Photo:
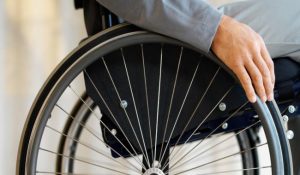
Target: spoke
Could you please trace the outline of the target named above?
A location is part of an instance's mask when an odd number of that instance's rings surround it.
[[[288,109],[288,107],[286,107],[286,109],[285,107],[283,111],[282,109],[281,116],[285,115]]]
[[[121,171],[119,171],[114,168],[109,168],[95,163],[82,159],[70,156],[69,156],[55,152],[41,147],[39,149],[42,151],[49,152],[47,153],[53,154],[57,156],[59,156],[71,159],[77,161],[91,165],[97,167],[109,170],[115,172],[116,172],[127,175],[128,174]]]
[[[175,157],[175,155],[179,153],[183,148],[184,147],[186,146],[186,142],[187,144],[188,142],[197,131],[211,115],[213,111],[217,108],[219,103],[228,95],[231,90],[232,90],[233,86],[231,87],[227,90],[227,91],[213,108],[205,117],[203,120],[196,128],[184,143],[182,147],[179,148],[177,152],[175,152],[173,157]],[[163,170],[165,168],[164,166]]]
[[[129,169],[134,170],[120,162],[108,155],[107,155],[99,150],[93,147],[88,145],[87,143],[82,142],[67,135],[48,125],[46,125],[46,129],[47,128],[58,134],[62,135],[67,138],[87,148],[92,150],[101,155],[119,164]],[[131,167],[134,167],[136,172],[139,173],[140,171],[139,169],[131,164],[129,164],[133,166]],[[125,160],[129,162],[126,158]]]
[[[164,150],[163,155],[162,153],[162,158],[159,162],[160,164],[166,152],[167,148],[168,147],[173,133],[177,124],[179,118],[181,114],[182,110],[184,106],[188,95],[189,95],[190,89],[194,81],[194,79],[198,71],[198,70],[200,63],[199,61],[194,72],[188,88],[182,103],[179,111],[176,118],[175,122],[173,126],[167,142],[166,147]]]
[[[122,99],[117,88],[113,79],[111,75],[107,65],[104,59],[104,57],[102,57],[102,61],[109,76],[111,82],[118,97],[120,105],[122,101]],[[136,132],[134,128],[127,112],[126,108],[123,108],[123,110],[126,116],[127,120],[129,123],[135,137],[136,141],[137,141],[140,148],[144,157],[146,157],[144,153],[143,149],[139,140],[137,136]],[[127,136],[125,135],[127,134],[123,133],[125,137]],[[129,140],[128,139],[129,144],[131,144]]]
[[[101,116],[100,116],[87,104],[85,100],[82,99],[82,98],[76,90],[70,85],[68,85],[68,87],[72,92],[87,108],[93,115],[96,119],[100,121],[101,120]]]
[[[189,118],[189,119],[182,132],[176,142],[173,149],[171,150],[170,155],[172,155],[172,154],[174,150],[174,149],[179,142],[180,140],[187,128],[194,116],[199,107],[202,103],[203,100],[211,86],[214,81],[214,80],[218,73],[220,69],[220,66],[217,71],[215,73],[208,86],[200,99],[198,103],[193,112]]]
[[[103,97],[97,88],[87,72],[85,71],[86,74],[89,79],[97,92],[99,97],[100,97],[102,101],[108,110],[110,114],[113,118],[116,123],[121,131],[124,135],[126,139],[136,155],[138,155],[136,151],[127,137],[121,126],[119,124],[114,115],[107,104]],[[142,165],[144,169],[146,169],[143,165],[143,164],[140,159],[138,159],[141,164]],[[131,152],[125,147],[125,148],[131,155]],[[131,124],[131,126],[133,130],[133,126]],[[128,115],[126,115],[127,117],[128,120]],[[125,113],[127,114],[126,110]]]
[[[219,142],[212,146],[202,151],[198,154],[195,155],[191,158],[183,163],[182,163],[176,167],[175,167],[174,166],[182,160],[184,160],[182,159],[188,155],[189,154],[186,154],[183,156],[176,162],[169,168],[171,168],[174,167],[174,170],[175,169],[194,159],[205,153],[215,147],[227,141],[243,132],[256,125],[261,122],[259,121],[256,122],[236,133],[235,134],[228,137]]]
[[[123,158],[123,156],[122,156],[114,149],[107,144],[96,134],[90,129],[87,127],[81,122],[77,120],[76,119],[76,118],[67,112],[67,111],[57,104],[56,103],[56,107],[57,107],[62,110],[62,111],[76,122],[85,129],[92,135],[107,146],[115,152],[121,157]],[[143,164],[140,160],[135,158],[134,156],[123,144],[120,140],[113,135],[117,140],[129,153],[138,164],[142,166],[142,168],[146,169],[143,165]],[[106,128],[108,127],[104,124],[104,125]],[[101,119],[100,122],[102,122]],[[128,159],[127,161],[129,162]]]
[[[151,154],[152,158],[154,157],[153,150],[152,133],[151,124],[150,117],[149,102],[148,95],[147,80],[146,75],[145,60],[144,55],[143,44],[141,44],[142,61],[143,67],[144,84],[145,88],[146,104],[147,112],[148,122],[149,132],[150,140],[151,150]],[[150,165],[149,167],[151,167]]]
[[[176,72],[175,79],[173,85],[172,93],[170,101],[170,103],[167,116],[167,120],[165,126],[164,134],[163,136],[163,140],[160,153],[159,160],[160,160],[163,147],[166,134],[166,132],[168,125],[170,115],[172,107],[174,95],[177,83],[177,81],[179,70],[180,68],[182,55],[183,51],[183,47],[181,47],[181,49],[178,63]]]
[[[261,144],[251,148],[240,151],[229,155],[215,160],[205,163],[195,167],[191,168],[187,170],[185,170],[175,174],[176,175],[181,174],[185,172],[191,171],[192,170],[197,169],[204,166],[220,161],[234,156],[236,155],[240,155],[239,154],[247,152],[262,146],[267,145],[267,143],[263,143],[265,144]]]
[[[95,111],[92,109],[91,108],[82,98],[72,87],[70,84],[69,87],[72,91],[84,104],[96,118],[98,120],[104,125],[107,130],[111,130],[106,126],[106,124],[101,121],[101,117],[98,116],[96,112],[95,114]],[[136,155],[138,155],[135,150],[133,146],[131,144],[131,147],[134,151]],[[113,117],[116,123],[118,123],[119,128],[120,126],[118,122],[115,118],[113,115]],[[122,146],[130,153],[132,153],[124,146]],[[123,131],[124,130],[121,130],[125,137],[127,138],[125,134]],[[118,141],[119,139],[115,136],[113,134],[113,138],[114,136]],[[129,142],[129,140],[127,139],[126,140]],[[123,143],[122,144],[121,142],[119,143],[123,145]],[[132,154],[129,155],[133,156]]]
[[[43,171],[36,171],[35,175],[36,174],[48,174],[63,175],[116,175],[114,174],[110,174],[104,173],[106,174],[96,173],[98,174],[92,173],[71,173],[57,172]]]
[[[57,172],[43,171],[36,171],[36,174],[48,174],[63,175],[109,175],[107,173],[103,174],[100,174],[96,173],[98,174],[92,173],[71,173]]]
[[[252,168],[238,169],[230,170],[215,172],[213,172],[197,174],[195,175],[211,175],[218,174],[231,173],[245,171],[250,171],[264,169],[271,168],[271,166],[264,166],[262,167],[256,167]],[[101,174],[95,174],[79,173],[71,173],[55,172],[40,171],[36,171],[36,174],[50,174],[67,175],[103,175]],[[105,175],[107,175],[106,173]]]
[[[186,153],[184,154],[186,155],[190,154],[192,151],[202,143],[214,133],[220,128],[222,127],[222,125],[228,121],[234,116],[247,104],[248,104],[248,101],[247,101],[236,110],[225,120],[220,124],[212,131],[203,139],[198,143]],[[185,156],[181,158],[181,159],[185,157]]]
[[[162,43],[161,50],[160,60],[159,75],[158,91],[157,102],[157,108],[156,121],[155,136],[155,143],[154,154],[153,161],[156,160],[157,146],[157,142],[158,126],[158,120],[159,114],[160,98],[160,93],[161,81],[162,65],[163,49],[163,45]],[[152,166],[154,169],[154,162]]]
[[[125,58],[124,53],[122,48],[121,47],[121,52],[124,65],[126,72],[126,74],[130,90],[132,99],[133,101],[135,111],[137,120],[138,121],[139,129],[141,134],[140,134],[142,138],[143,145],[145,150],[145,155],[146,155],[145,159],[147,160],[148,166],[149,168],[150,166],[150,161],[149,156],[147,152],[147,148],[146,148],[144,136],[141,126],[138,113],[136,105],[135,98],[134,96],[132,87],[130,78],[127,67]]]
[[[206,173],[196,174],[197,175],[210,175],[219,174],[230,173],[244,171],[251,171],[255,170],[264,169],[271,168],[271,166],[265,166],[261,167],[257,167],[251,168],[240,169],[230,170],[215,172],[211,173],[213,172]]]

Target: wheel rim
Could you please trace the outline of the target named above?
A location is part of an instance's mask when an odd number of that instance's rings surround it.
[[[34,127],[35,131],[29,145],[30,149],[28,159],[27,161],[29,166],[29,173],[33,175],[36,171],[36,166],[37,160],[38,150],[42,150],[39,147],[42,135],[43,135],[43,128],[46,126],[47,120],[46,118],[41,116],[50,114],[52,110],[60,96],[67,87],[74,77],[73,75],[77,75],[82,68],[77,67],[84,67],[88,65],[96,59],[96,57],[93,59],[79,59],[76,64],[72,67],[65,73],[60,82],[56,84],[51,93],[48,97],[45,104],[38,117],[38,124]],[[118,41],[117,43],[114,43],[114,47],[118,47],[120,48],[128,44],[128,40],[125,38],[131,35],[130,43],[136,43],[140,40],[148,42],[159,41],[168,43],[179,44],[177,41],[171,40],[167,38],[143,32],[138,35],[134,33],[129,35],[117,37]],[[280,161],[280,148],[278,140],[275,139],[270,141],[276,145],[271,146],[271,151],[273,156],[272,165],[272,172],[281,172],[283,168]],[[266,134],[276,136],[276,133],[269,133],[274,127],[272,121],[265,119],[269,114],[263,104],[259,103],[255,107],[259,109],[258,111],[263,117],[262,123],[264,124],[266,130]],[[101,46],[107,52],[109,52],[111,48],[110,48],[113,41],[109,41]],[[96,53],[97,51],[96,49],[95,52],[91,52],[86,55],[90,55],[92,57],[98,54],[98,56],[103,54]],[[145,157],[150,157],[145,154],[144,158]],[[124,41],[122,44],[122,38]],[[165,152],[160,152],[163,154]],[[142,144],[139,145],[142,147]],[[153,152],[156,153],[156,151]]]

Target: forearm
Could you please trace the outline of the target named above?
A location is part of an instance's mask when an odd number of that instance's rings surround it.
[[[190,0],[188,1],[178,0],[114,0],[96,0],[110,10],[127,21],[143,28],[159,33],[175,38],[188,43],[206,52],[208,52],[222,16],[218,11],[204,1],[198,0]]]

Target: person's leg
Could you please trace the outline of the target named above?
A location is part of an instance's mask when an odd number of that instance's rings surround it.
[[[232,17],[239,21],[244,23],[248,25],[263,37],[270,53],[273,58],[283,56],[289,56],[296,60],[300,62],[300,7],[300,0],[291,0],[287,1],[277,0],[249,0],[247,1],[242,1],[231,3],[226,4],[219,7],[219,10],[223,12],[224,14]],[[218,0],[216,1],[224,2],[223,0]],[[208,0],[210,1],[214,1],[216,0]]]

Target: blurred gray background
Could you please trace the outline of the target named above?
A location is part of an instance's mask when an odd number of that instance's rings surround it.
[[[64,56],[77,46],[78,42],[86,36],[84,26],[82,10],[74,10],[73,0],[0,0],[0,175],[11,175],[15,174],[15,166],[19,140],[25,120],[31,104],[43,83],[54,68]]]

